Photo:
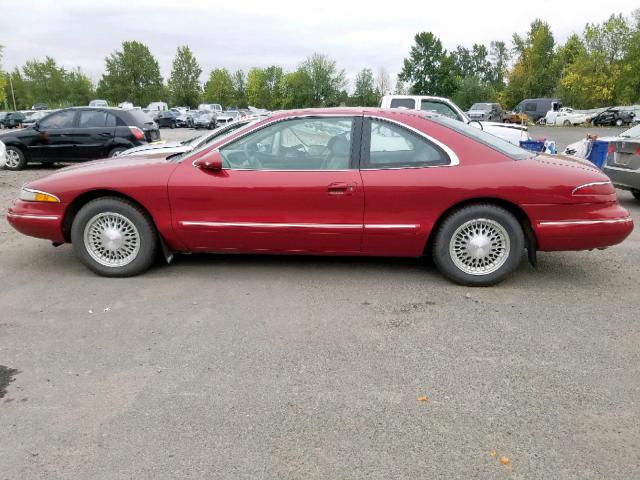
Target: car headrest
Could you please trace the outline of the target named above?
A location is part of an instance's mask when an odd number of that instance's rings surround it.
[[[343,136],[336,136],[331,138],[328,144],[328,147],[332,155],[341,156],[345,156],[349,155],[349,143],[347,139]]]

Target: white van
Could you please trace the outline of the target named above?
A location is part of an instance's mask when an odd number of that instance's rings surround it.
[[[412,110],[432,111],[440,114],[469,124],[503,139],[515,145],[520,146],[520,140],[529,140],[528,128],[525,126],[495,122],[481,121],[472,121],[455,103],[445,97],[409,95],[386,95],[382,97],[381,108],[402,108]]]
[[[221,114],[223,110],[221,105],[219,104],[203,104],[205,103],[198,105],[198,110],[201,111],[213,112],[217,114]]]
[[[109,106],[107,101],[105,100],[98,99],[90,101],[88,106],[93,107],[107,107]]]
[[[167,111],[168,109],[168,104],[164,102],[153,102],[148,105],[147,109],[151,112],[162,111]]]

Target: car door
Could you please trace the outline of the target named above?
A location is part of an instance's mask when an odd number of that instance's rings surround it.
[[[361,173],[366,194],[365,201],[363,244],[362,248],[363,254],[385,256],[417,256],[422,255],[429,232],[441,212],[442,204],[449,194],[446,185],[451,181],[451,169],[434,167],[448,167],[457,163],[457,157],[448,147],[434,139],[388,119],[365,117],[363,125],[361,164]]]
[[[360,174],[357,168],[362,116],[315,116],[293,118],[272,122],[219,148],[224,164],[221,172],[200,170],[189,161],[182,162],[171,177],[169,189],[174,228],[185,243],[194,251],[282,252],[296,253],[301,252],[356,254],[360,252],[363,225],[364,193]]]
[[[76,110],[63,110],[44,117],[34,128],[35,134],[30,138],[27,148],[29,155],[32,160],[49,162],[73,160],[74,156],[74,149],[73,128],[76,114]]]
[[[116,117],[112,114],[104,110],[95,109],[97,110],[79,110],[77,124],[73,132],[73,138],[75,146],[74,159],[78,161],[83,161],[104,158],[107,154],[114,137],[116,128]]]

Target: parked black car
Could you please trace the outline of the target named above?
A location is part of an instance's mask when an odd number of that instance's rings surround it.
[[[201,112],[195,116],[193,121],[193,125],[196,129],[203,128],[209,129],[211,130],[215,128],[217,124],[216,120],[217,114],[210,112]]]
[[[171,111],[160,111],[154,118],[154,120],[161,129],[163,127],[176,128],[178,122],[176,113]]]
[[[616,108],[610,108],[593,117],[592,122],[594,126],[610,126],[614,125],[619,126],[627,125],[631,124],[635,115],[633,112]]]
[[[78,107],[61,110],[50,114],[41,119],[32,126],[21,130],[0,134],[0,140],[5,143],[7,151],[7,161],[5,167],[10,170],[21,170],[27,163],[34,162],[48,163],[63,162],[78,162],[116,156],[124,150],[160,139],[159,129],[149,116],[140,111],[108,108]]]
[[[25,115],[21,112],[8,112],[0,121],[0,128],[16,128],[22,125],[22,122],[26,119]]]

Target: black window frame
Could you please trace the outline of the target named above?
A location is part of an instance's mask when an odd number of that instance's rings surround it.
[[[416,169],[440,167],[447,167],[453,165],[452,158],[442,147],[425,136],[415,132],[409,128],[401,124],[382,117],[378,117],[364,116],[362,124],[361,144],[360,153],[360,170],[387,170],[410,169]],[[383,123],[387,123],[405,132],[421,141],[425,142],[435,149],[440,152],[444,159],[449,160],[445,163],[441,164],[428,164],[418,165],[420,164],[399,166],[396,164],[381,164],[371,165],[370,160],[371,136],[371,124],[372,120]]]
[[[359,170],[361,161],[361,147],[363,135],[363,114],[355,115],[344,114],[346,115],[307,115],[288,117],[269,122],[257,128],[251,130],[216,147],[218,151],[244,139],[249,136],[259,132],[260,131],[285,122],[299,120],[327,119],[328,118],[332,119],[339,118],[352,120],[352,126],[351,133],[352,139],[350,149],[350,158],[348,170]],[[302,170],[298,169],[277,169],[277,171],[305,172],[332,171],[337,170],[317,169]],[[275,171],[272,169],[243,169],[241,170],[262,171]],[[225,170],[239,170],[234,168],[225,168]]]

